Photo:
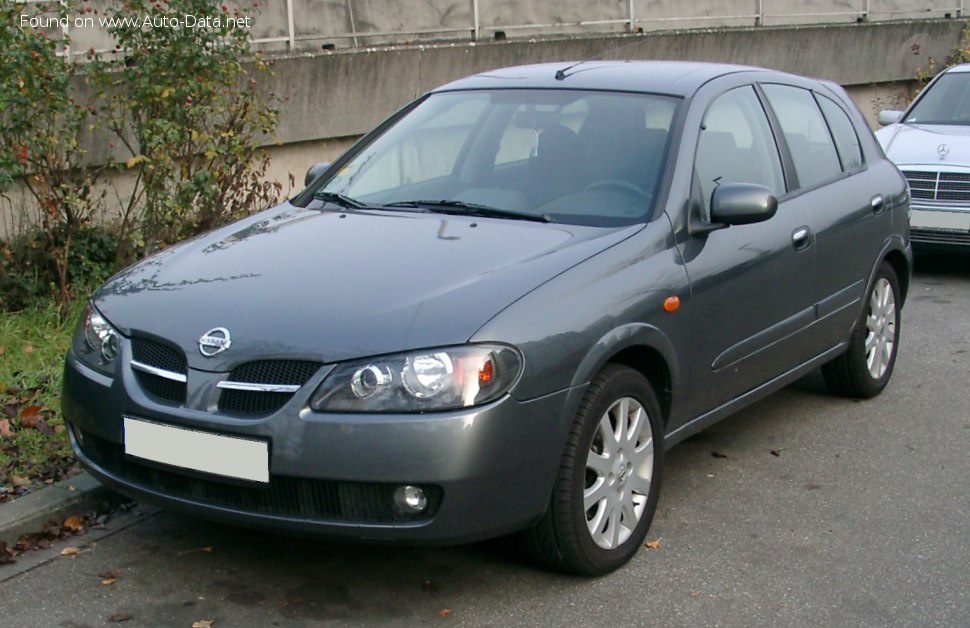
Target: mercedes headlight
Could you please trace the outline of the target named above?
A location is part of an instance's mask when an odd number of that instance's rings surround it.
[[[515,382],[522,370],[522,360],[516,349],[501,345],[468,345],[419,351],[339,364],[324,380],[311,398],[310,408],[320,412],[417,412],[446,410],[477,406],[494,400],[505,394]]]
[[[114,371],[114,362],[118,356],[120,335],[116,329],[89,303],[85,308],[78,323],[73,342],[73,348],[76,355],[87,365],[110,376]]]

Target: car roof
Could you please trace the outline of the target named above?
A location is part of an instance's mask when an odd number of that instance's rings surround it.
[[[677,61],[568,61],[511,67],[487,71],[455,81],[433,91],[449,91],[465,89],[524,88],[618,90],[686,96],[693,94],[704,84],[717,77],[742,72],[763,72],[778,76],[787,76],[782,73],[751,66]],[[556,78],[558,71],[562,71],[565,76],[561,81]]]
[[[970,72],[970,63],[963,64],[959,64],[946,69],[945,72],[948,73],[965,73]]]

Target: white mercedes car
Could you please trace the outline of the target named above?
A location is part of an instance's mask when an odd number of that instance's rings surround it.
[[[899,167],[908,180],[911,192],[911,241],[914,248],[960,249],[970,250],[970,64],[961,64],[947,69],[936,76],[922,91],[905,112],[886,110],[879,112],[879,123],[885,127],[875,133],[887,156]]]

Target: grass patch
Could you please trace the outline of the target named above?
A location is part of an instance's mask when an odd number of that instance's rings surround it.
[[[34,488],[64,478],[76,472],[77,466],[66,435],[59,400],[64,357],[70,345],[75,323],[87,299],[80,298],[73,301],[62,315],[54,301],[40,301],[22,311],[13,313],[0,312],[0,503]]]

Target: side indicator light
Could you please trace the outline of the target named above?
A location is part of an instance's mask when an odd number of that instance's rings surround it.
[[[676,296],[671,296],[664,300],[663,307],[664,311],[671,313],[677,310],[680,306],[680,299]]]

